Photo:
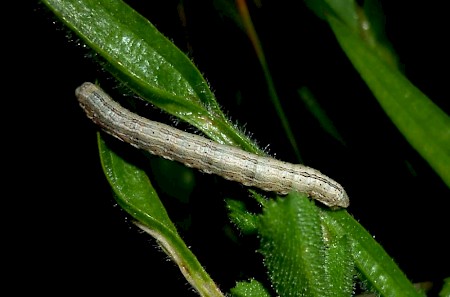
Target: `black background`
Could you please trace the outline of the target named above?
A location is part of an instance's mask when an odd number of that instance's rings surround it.
[[[114,202],[100,166],[96,144],[95,128],[82,113],[74,96],[74,89],[84,81],[103,79],[103,84],[114,83],[89,57],[89,52],[39,3],[9,10],[16,18],[5,26],[4,61],[6,76],[3,113],[6,180],[4,196],[8,230],[12,235],[14,262],[10,276],[29,285],[16,287],[18,291],[32,288],[34,292],[123,292],[128,295],[142,291],[196,296],[177,269],[157,247],[151,237],[140,234]],[[274,80],[296,136],[305,163],[334,177],[346,187],[351,198],[350,213],[367,229],[395,260],[413,282],[432,281],[438,288],[443,278],[449,276],[448,237],[448,189],[422,158],[412,149],[386,116],[339,48],[328,27],[299,1],[285,5],[264,1],[260,9],[250,4],[252,16],[261,39]],[[296,162],[277,120],[267,93],[261,69],[246,35],[229,18],[221,16],[211,4],[185,2],[187,27],[181,25],[177,10],[178,1],[165,1],[161,5],[130,1],[130,5],[144,15],[165,35],[190,56],[210,83],[220,103],[231,117],[246,128],[263,147],[270,143],[270,151],[280,159]],[[437,1],[417,4],[407,1],[382,1],[386,17],[386,30],[408,78],[443,109],[449,112],[447,84],[449,64],[448,27],[445,12],[436,5]],[[233,244],[221,242],[222,228],[227,223],[225,215],[204,214],[215,211],[223,212],[223,197],[206,196],[212,192],[197,192],[193,203],[184,206],[193,216],[194,231],[181,230],[183,237],[225,292],[236,280],[251,277],[251,260],[242,275],[238,269],[243,258]],[[298,99],[297,88],[307,85],[327,111],[346,142],[345,148],[324,133]],[[183,220],[183,209],[175,209],[174,221]],[[210,182],[212,178],[196,174],[197,178]],[[247,255],[254,251],[243,251]]]

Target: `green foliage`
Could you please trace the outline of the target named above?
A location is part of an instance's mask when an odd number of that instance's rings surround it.
[[[446,297],[450,296],[450,277],[445,279],[444,280],[444,285],[440,293],[439,292],[439,297]]]
[[[253,196],[262,208],[262,214],[252,214],[241,201],[229,199],[227,205],[231,219],[246,236],[258,235],[260,246],[271,287],[281,296],[351,296],[355,284],[354,274],[381,296],[422,296],[391,258],[366,230],[345,210],[321,209],[302,195],[294,194],[268,201],[253,192]],[[44,4],[87,45],[96,53],[101,65],[123,84],[139,96],[168,113],[194,126],[215,141],[237,146],[254,153],[265,154],[225,117],[205,80],[191,61],[147,20],[121,1],[91,0],[42,0]],[[409,142],[430,164],[446,184],[450,186],[450,124],[448,116],[407,80],[397,68],[395,56],[387,44],[380,42],[380,30],[367,28],[366,24],[373,16],[366,16],[364,10],[351,1],[307,1],[310,8],[320,17],[327,21],[342,48],[388,115]],[[117,201],[136,221],[136,225],[154,237],[165,251],[178,266],[189,283],[203,296],[223,296],[214,283],[180,237],[144,170],[133,161],[119,155],[99,137],[99,148],[103,169]],[[232,296],[269,296],[268,285],[253,280],[249,282],[239,282],[231,291]],[[337,139],[342,139],[319,108],[314,107],[316,116]],[[310,94],[302,92],[303,97],[311,99]],[[442,293],[448,291],[448,279]]]
[[[219,106],[206,81],[188,57],[175,46],[165,37],[147,20],[123,2],[102,0],[98,1],[68,1],[44,0],[45,4],[98,55],[103,67],[131,90],[146,100],[165,111],[193,125],[217,142],[240,146],[249,151],[258,152],[257,147],[244,135],[233,126],[220,110]]]
[[[450,118],[437,106],[408,80],[404,76],[401,72],[385,61],[380,55],[365,44],[363,40],[356,35],[349,32],[348,28],[335,19],[330,18],[329,22],[339,42],[349,58],[377,99],[387,114],[409,142],[428,162],[447,185],[450,186],[450,127]]]
[[[260,219],[259,233],[261,237],[261,246],[259,251],[264,255],[264,262],[275,290],[279,296],[328,296],[332,292],[325,260],[325,245],[317,209],[308,199],[305,195],[291,193],[283,199],[268,202]]]
[[[307,1],[312,9],[320,16],[327,20],[340,45],[352,63],[389,117],[408,141],[430,165],[450,188],[450,117],[409,81],[397,68],[395,53],[392,52],[390,46],[386,43],[379,27],[381,22],[377,22],[375,18],[366,16],[366,12],[352,1]]]
[[[271,296],[264,287],[261,283],[253,279],[248,282],[238,282],[234,288],[232,288],[230,292],[233,297],[267,297]]]
[[[229,217],[232,222],[245,234],[254,234],[257,230],[258,223],[258,219],[255,214],[249,213],[244,203],[240,201],[228,199],[226,202],[227,203],[227,207],[229,211]]]
[[[339,238],[345,235],[348,238],[353,259],[355,265],[358,270],[371,285],[384,295],[393,296],[422,296],[414,288],[392,259],[386,253],[383,249],[365,229],[360,224],[344,211],[337,211],[333,212],[327,211],[321,211],[320,213],[323,223],[327,229],[327,233],[331,236]],[[344,245],[345,250],[348,245]]]
[[[165,209],[145,172],[141,169],[127,161],[110,149],[99,134],[98,141],[100,156],[104,172],[115,195],[115,198],[119,205],[131,215],[136,220],[135,224],[140,228],[155,238],[161,247],[166,253],[181,269],[181,271],[190,284],[196,289],[201,296],[214,296],[219,297],[223,295],[178,234],[176,228],[168,216]]]

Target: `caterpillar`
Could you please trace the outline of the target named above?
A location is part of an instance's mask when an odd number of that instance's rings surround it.
[[[244,185],[284,195],[291,191],[296,191],[307,194],[312,198],[330,207],[349,207],[349,200],[348,195],[340,184],[315,169],[303,165],[284,162],[271,157],[260,156],[229,145],[220,144],[209,139],[177,129],[165,124],[149,120],[126,109],[116,102],[104,91],[98,86],[89,82],[85,82],[76,89],[75,93],[80,105],[90,119],[109,134],[140,149],[147,151],[152,154],[180,162],[189,167],[198,169],[206,173],[218,175],[226,179],[238,182]]]

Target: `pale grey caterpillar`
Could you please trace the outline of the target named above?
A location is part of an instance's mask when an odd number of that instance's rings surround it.
[[[76,95],[81,106],[92,121],[97,124],[106,132],[138,148],[167,159],[174,160],[207,173],[216,174],[226,179],[238,182],[244,185],[278,193],[284,195],[291,191],[296,191],[307,194],[311,197],[330,207],[349,207],[349,198],[341,185],[317,170],[300,164],[292,164],[269,157],[261,156],[247,152],[232,146],[220,144],[206,138],[179,130],[168,125],[153,121],[135,114],[124,108],[116,102],[97,85],[86,82],[76,89]]]

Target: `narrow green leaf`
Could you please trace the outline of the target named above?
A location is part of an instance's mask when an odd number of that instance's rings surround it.
[[[356,31],[358,30],[358,17],[357,8],[356,4],[354,0],[305,0],[305,2],[309,8],[315,12],[317,16],[325,20],[327,16],[331,14],[338,18]]]
[[[327,244],[326,253],[326,260],[330,284],[333,289],[328,296],[345,297],[352,296],[354,289],[354,282],[355,268],[350,245],[347,236],[337,238],[332,235]]]
[[[358,27],[358,15],[356,2],[353,0],[324,0],[335,14],[337,16],[344,22],[345,22],[347,26],[355,30],[355,32]]]
[[[184,276],[194,288],[198,291],[201,296],[214,296],[218,297],[223,295],[192,253],[185,244],[178,234],[174,225],[170,219],[165,209],[146,174],[143,170],[126,161],[109,148],[101,137],[99,132],[98,137],[98,142],[100,157],[105,175],[115,195],[114,196],[118,204],[125,210],[135,219],[137,220],[136,225],[155,238],[163,249],[179,267]]]
[[[366,45],[370,47],[386,62],[396,67],[398,62],[394,52],[384,33],[384,20],[379,3],[375,0],[364,1],[362,9],[354,0],[304,0],[310,9],[314,11],[318,17],[327,20],[334,18],[340,21],[348,29],[350,33],[360,37]]]
[[[345,234],[349,241],[354,262],[357,268],[366,278],[377,292],[383,296],[425,296],[418,292],[392,259],[364,228],[349,215],[345,210],[335,211],[321,210],[320,213],[321,218],[328,231],[334,236],[338,237]]]
[[[156,225],[161,229],[165,229],[168,232],[173,233],[177,232],[164,207],[146,174],[143,170],[132,164],[127,162],[108,147],[101,137],[100,132],[98,135],[98,143],[100,158],[105,175],[114,192],[118,204],[137,220],[151,226]]]
[[[98,0],[42,0],[54,13],[61,20],[87,45],[99,55],[103,67],[122,82],[135,93],[165,111],[191,124],[199,129],[212,139],[218,142],[237,146],[255,153],[264,153],[244,134],[238,130],[234,126],[224,115],[209,88],[208,84],[199,71],[184,53],[165,37],[147,20],[122,1]]]
[[[399,68],[399,63],[397,55],[386,35],[385,28],[385,24],[386,22],[384,14],[382,10],[381,3],[377,0],[366,0],[363,4],[363,8],[357,8],[358,14],[359,35],[370,48],[378,54],[378,56],[388,64],[395,68]]]
[[[147,20],[122,1],[95,0],[67,1],[47,0],[49,7],[89,46],[109,63],[103,65],[118,75],[126,77],[126,82],[141,87],[143,93],[149,88],[151,97],[157,100],[170,100],[179,101],[182,97],[196,105],[204,104],[220,112],[212,94],[207,84],[198,71],[194,72],[191,61],[168,40]]]
[[[296,193],[292,193],[283,199],[268,202],[260,219],[260,225],[258,229],[261,239],[260,251],[264,257],[264,262],[268,270],[270,278],[277,293],[281,296],[328,296],[331,290],[326,271],[324,244],[320,220],[315,206],[306,196]]]
[[[398,70],[385,62],[376,52],[370,49],[359,36],[355,34],[337,19],[329,17],[329,23],[341,46],[358,72],[371,90],[386,113],[411,145],[430,165],[450,188],[450,117],[418,89]]]

